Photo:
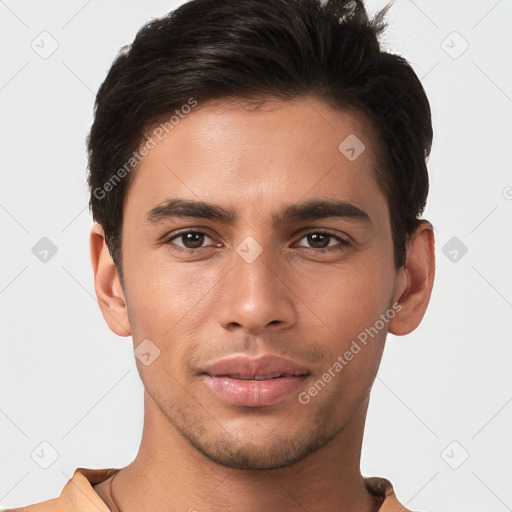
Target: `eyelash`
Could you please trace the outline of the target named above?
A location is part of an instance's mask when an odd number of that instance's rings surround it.
[[[302,235],[301,240],[312,234],[317,234],[326,236],[335,239],[339,242],[338,245],[323,248],[301,247],[309,251],[314,252],[329,253],[333,251],[344,251],[350,244],[350,242],[342,238],[327,231],[312,231]],[[190,233],[202,235],[212,238],[206,231],[199,229],[188,230],[182,231],[164,239],[164,243],[168,245],[173,245],[177,250],[191,254],[197,254],[198,251],[202,249],[206,249],[209,247],[200,247],[192,249],[178,246],[172,243],[173,241]]]

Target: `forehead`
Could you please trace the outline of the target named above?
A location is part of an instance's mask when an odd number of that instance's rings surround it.
[[[286,203],[317,197],[351,200],[355,204],[373,196],[373,202],[381,195],[375,179],[376,162],[371,128],[364,116],[356,111],[340,111],[315,98],[306,97],[290,101],[269,100],[257,107],[238,100],[219,100],[197,105],[187,113],[175,118],[172,127],[158,130],[158,125],[148,130],[146,136],[153,141],[152,146],[138,166],[125,203],[147,210],[169,197],[179,197],[236,207],[253,205],[260,212],[276,206],[286,198]]]

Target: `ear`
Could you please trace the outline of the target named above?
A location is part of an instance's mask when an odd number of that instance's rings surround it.
[[[389,323],[389,332],[396,335],[405,335],[417,328],[423,318],[429,302],[433,285],[435,270],[434,235],[432,226],[428,221],[423,221],[411,236],[406,249],[406,263],[399,271],[395,293],[394,302],[401,306],[396,315]]]
[[[96,224],[91,228],[90,239],[90,252],[94,278],[95,289],[98,302],[103,316],[109,327],[112,331],[120,336],[129,336],[131,331],[124,292],[121,285],[116,267],[110,255],[105,239],[104,229],[98,224]]]

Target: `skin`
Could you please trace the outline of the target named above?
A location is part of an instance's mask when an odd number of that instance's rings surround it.
[[[144,431],[137,458],[117,475],[113,488],[115,499],[123,512],[165,510],[251,511],[299,510],[339,512],[378,510],[382,500],[367,493],[360,471],[360,454],[369,396],[380,362],[387,332],[403,336],[418,327],[429,301],[434,275],[434,242],[431,224],[423,222],[408,243],[406,266],[395,269],[388,203],[376,180],[371,130],[360,113],[335,110],[317,98],[310,97],[289,101],[268,100],[261,108],[249,110],[241,101],[218,101],[196,106],[141,162],[125,199],[122,250],[125,281],[123,288],[105,243],[102,227],[96,224],[91,231],[91,253],[97,297],[107,324],[118,336],[132,336],[135,347],[148,338],[160,349],[160,356],[147,366],[136,360],[144,388]],[[198,371],[214,359],[238,353],[254,356],[265,354],[284,356],[307,368],[310,373],[297,390],[274,405],[263,407],[240,407],[225,402],[212,392]],[[342,200],[367,213],[368,221],[346,216],[273,223],[273,216],[286,206],[312,200]],[[401,309],[307,405],[299,402],[297,394],[308,390],[350,347],[354,339],[398,302]],[[206,218],[166,218],[150,223],[148,213],[171,198],[212,203],[235,213],[237,218],[232,223]],[[350,134],[355,134],[367,147],[355,161],[349,161],[337,147]],[[235,250],[249,235],[259,243],[263,252],[249,264]],[[206,230],[206,237],[172,238],[180,230]],[[107,481],[95,487],[110,509],[116,510],[106,494]],[[332,237],[315,235],[328,231]]]

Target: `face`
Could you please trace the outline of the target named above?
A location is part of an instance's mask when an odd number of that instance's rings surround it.
[[[383,349],[388,319],[398,311],[392,307],[400,294],[400,279],[393,262],[393,245],[387,201],[375,179],[376,165],[368,130],[359,114],[337,111],[315,98],[287,102],[271,101],[252,111],[240,102],[214,102],[198,106],[152,149],[139,165],[125,200],[122,245],[125,301],[135,348],[145,339],[151,360],[159,349],[159,356],[147,365],[136,360],[144,387],[168,420],[168,424],[211,460],[232,468],[279,468],[299,461],[335,437],[365,401],[375,377]],[[338,146],[350,135],[348,148]]]

